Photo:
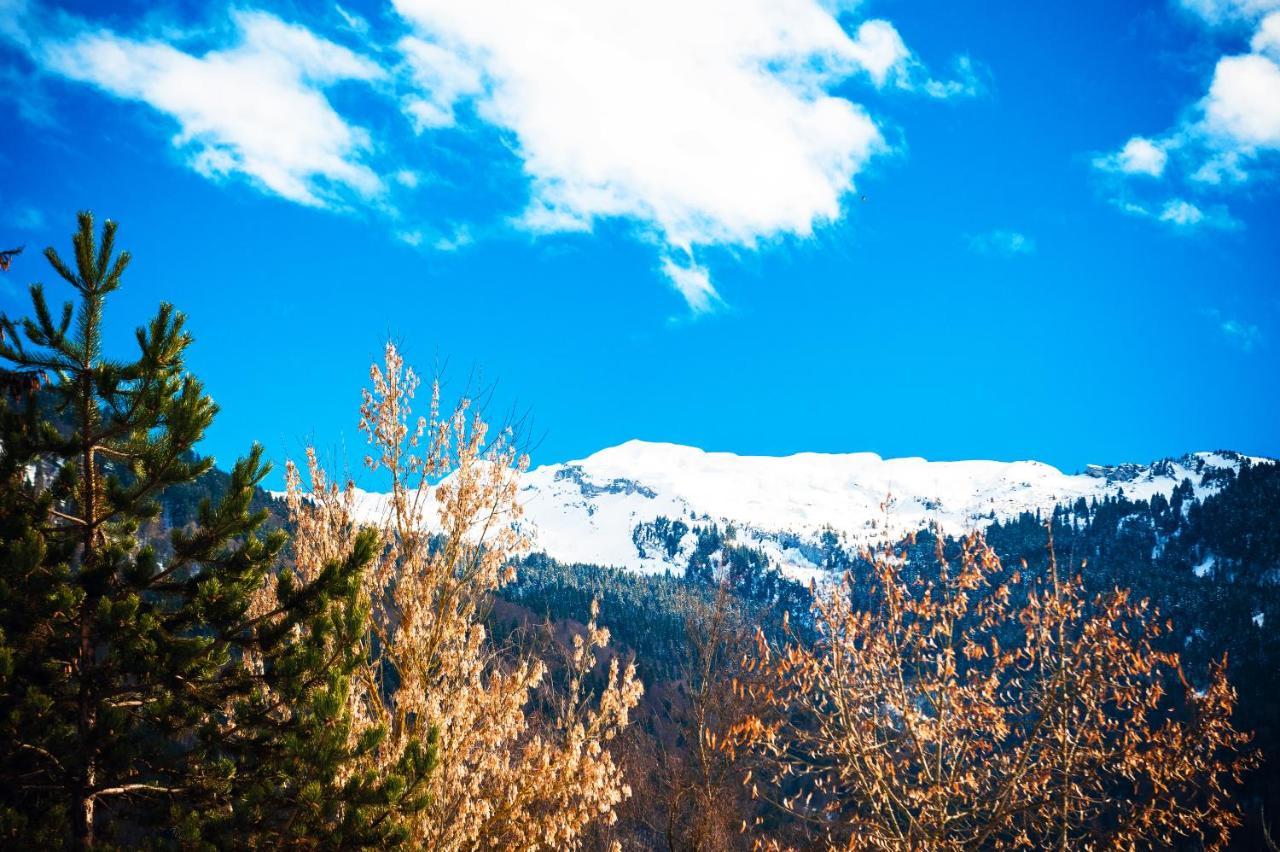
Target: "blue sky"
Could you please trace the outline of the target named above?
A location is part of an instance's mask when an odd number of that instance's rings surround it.
[[[422,372],[444,365],[448,391],[485,388],[492,418],[524,417],[536,464],[573,458],[634,437],[747,453],[870,450],[890,457],[1041,459],[1066,469],[1222,447],[1280,457],[1280,238],[1280,0],[1034,3],[603,0],[400,0],[396,3],[64,4],[0,0],[0,94],[7,119],[0,140],[0,243],[65,246],[78,208],[116,219],[136,260],[107,320],[122,344],[161,298],[184,309],[197,340],[189,361],[224,410],[205,448],[226,463],[256,438],[280,461],[309,443],[359,459],[356,405],[370,364],[391,337]],[[52,278],[31,250],[0,281],[0,308],[21,314],[27,281]]]

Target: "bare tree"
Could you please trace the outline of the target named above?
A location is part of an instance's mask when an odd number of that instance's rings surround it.
[[[731,729],[724,746],[731,754],[746,748],[767,760],[766,768],[747,780],[753,791],[808,827],[814,844],[856,849],[1102,848],[1169,845],[1187,837],[1220,849],[1241,819],[1227,786],[1258,759],[1242,750],[1250,737],[1230,724],[1235,694],[1226,678],[1226,660],[1212,667],[1203,690],[1185,684],[1177,654],[1158,648],[1167,627],[1150,605],[1121,590],[1089,598],[1079,577],[1060,577],[1053,559],[1046,577],[1032,579],[1023,567],[1008,570],[979,536],[964,540],[958,566],[948,563],[938,542],[936,574],[911,574],[905,552],[887,548],[870,557],[871,573],[859,598],[849,575],[818,597],[813,610],[819,641],[770,643],[761,636],[751,666],[764,680],[738,689],[755,706],[754,714]]]

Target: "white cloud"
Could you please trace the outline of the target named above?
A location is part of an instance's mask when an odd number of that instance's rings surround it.
[[[1006,257],[1033,254],[1037,248],[1033,239],[1020,232],[1006,229],[997,229],[992,231],[981,234],[968,236],[969,247],[976,253]]]
[[[353,32],[359,35],[364,35],[368,33],[369,29],[369,24],[367,20],[358,14],[350,12],[339,4],[335,4],[334,8],[338,15],[343,21],[346,27]]]
[[[458,251],[471,245],[475,242],[475,238],[469,226],[463,224],[453,226],[446,232],[437,232],[421,229],[412,229],[396,231],[396,238],[408,245],[418,249],[428,245],[435,251],[448,253]]]
[[[65,14],[36,16],[24,0],[0,0],[0,37],[20,46],[45,70],[148,106],[176,123],[173,143],[190,167],[209,177],[243,176],[265,191],[302,204],[344,209],[365,204],[389,212],[395,234],[406,242],[450,251],[471,241],[473,231],[405,220],[388,199],[433,181],[427,165],[388,160],[387,151],[337,108],[331,89],[353,81],[398,104],[417,134],[491,127],[521,163],[530,194],[513,222],[533,232],[590,232],[601,219],[625,219],[660,249],[659,266],[696,314],[722,303],[700,254],[708,247],[753,248],[780,238],[805,238],[842,215],[844,202],[871,158],[890,149],[880,126],[852,91],[910,91],[936,98],[970,97],[981,90],[972,62],[960,56],[953,79],[934,79],[888,20],[848,21],[858,3],[829,0],[548,0],[534,4],[499,0],[393,0],[409,31],[392,45],[371,45],[366,56],[269,13],[232,8],[229,33],[118,33]],[[371,22],[335,4],[326,18],[332,31],[369,38]]]
[[[780,232],[808,235],[817,221],[837,218],[840,198],[864,162],[883,145],[879,130],[861,107],[828,94],[825,88],[861,69],[881,82],[899,53],[880,21],[866,23],[855,41],[818,4],[809,1],[717,0],[700,3],[665,0],[644,4],[583,0],[508,5],[486,0],[462,4],[433,0],[399,0],[398,9],[450,53],[482,70],[488,85],[478,102],[482,117],[514,133],[534,190],[529,221],[540,227],[577,227],[598,217],[625,216],[652,223],[672,246],[723,243],[746,245]]]
[[[877,87],[908,88],[915,60],[888,21],[864,21],[851,36],[817,0],[651,0],[645,4],[612,0],[550,0],[536,4],[478,0],[396,0],[396,9],[415,29],[400,45],[417,90],[404,107],[420,129],[454,124],[457,102],[470,98],[480,119],[506,132],[530,182],[530,201],[518,222],[534,231],[587,231],[601,218],[632,219],[665,247],[663,269],[694,310],[706,309],[717,300],[705,268],[671,260],[711,244],[750,247],[780,235],[810,236],[818,225],[840,218],[842,200],[869,159],[887,147],[879,127],[862,106],[832,93],[833,86],[861,76]]]
[[[460,225],[453,228],[450,232],[435,239],[432,245],[437,251],[448,252],[457,251],[471,245],[474,241],[474,237],[467,225]]]
[[[421,176],[415,171],[408,169],[403,169],[396,172],[393,176],[396,183],[408,189],[415,189],[421,184]]]
[[[1268,12],[1280,8],[1280,0],[1180,0],[1181,6],[1199,17],[1209,24],[1215,26],[1256,20]]]
[[[1093,159],[1095,167],[1123,178],[1141,175],[1168,178],[1193,194],[1223,189],[1250,181],[1257,161],[1280,150],[1280,10],[1280,0],[1182,0],[1182,5],[1211,26],[1247,27],[1252,33],[1249,53],[1223,56],[1216,61],[1206,94],[1185,113],[1184,119],[1159,138],[1132,137],[1120,151]],[[1175,196],[1156,206],[1128,198],[1129,189],[1118,179],[1109,184],[1114,191],[1113,203],[1129,212],[1178,225],[1214,224],[1220,227],[1235,227],[1239,224],[1225,211],[1209,215],[1199,205]]]
[[[1247,158],[1238,151],[1229,150],[1215,152],[1205,160],[1190,176],[1190,180],[1196,183],[1215,186],[1242,182],[1248,179],[1248,174],[1244,168]]]
[[[1257,54],[1223,57],[1217,65],[1209,92],[1203,104],[1203,128],[1223,150],[1237,150],[1251,154],[1259,149],[1280,149],[1280,66],[1267,57]]]
[[[911,53],[892,24],[883,20],[870,20],[861,24],[857,30],[856,37],[848,48],[848,54],[865,69],[877,85],[883,85],[890,73],[902,68],[911,57]]]
[[[1168,156],[1162,145],[1140,136],[1136,136],[1131,138],[1121,150],[1113,154],[1095,158],[1094,165],[1099,169],[1127,174],[1137,174],[1158,177],[1163,173]]]
[[[1250,43],[1252,51],[1256,53],[1268,54],[1275,58],[1280,56],[1280,12],[1273,12],[1263,19]]]
[[[972,60],[967,55],[956,59],[955,68],[958,78],[950,80],[940,80],[928,78],[921,84],[917,84],[911,87],[937,99],[947,99],[957,97],[975,97],[983,93],[983,85],[979,80]],[[916,63],[914,67],[921,70],[923,66]]]
[[[1205,213],[1193,204],[1183,199],[1173,199],[1166,203],[1157,217],[1160,221],[1180,226],[1188,226],[1198,224],[1206,220]]]
[[[318,206],[337,203],[344,194],[369,199],[383,192],[382,180],[361,159],[371,146],[367,132],[344,121],[327,100],[322,89],[345,80],[374,81],[384,74],[376,64],[303,28],[262,12],[234,11],[232,15],[240,39],[234,45],[195,56],[162,41],[130,39],[107,30],[85,31],[68,39],[45,44],[38,54],[46,68],[69,78],[89,83],[115,96],[142,102],[174,119],[181,128],[172,143],[187,154],[190,166],[209,177],[244,174],[266,189],[292,201]]]
[[[664,273],[684,299],[695,315],[708,312],[721,302],[720,298],[711,281],[708,271],[704,268],[695,264],[683,265],[677,263],[668,257],[663,259],[662,265]]]
[[[1231,216],[1225,208],[1219,205],[1206,209],[1183,198],[1174,197],[1155,205],[1122,198],[1112,199],[1112,203],[1119,209],[1130,215],[1153,220],[1180,230],[1190,231],[1195,228],[1204,227],[1225,230],[1234,230],[1242,227],[1240,222]]]
[[[890,22],[883,20],[869,20],[859,25],[850,53],[878,87],[883,87],[888,83],[901,90],[922,93],[937,99],[976,96],[982,90],[972,60],[964,55],[955,61],[956,79],[942,80],[933,78],[924,64],[906,46],[902,38]]]
[[[415,93],[403,99],[403,108],[411,118],[418,133],[430,128],[452,126],[455,122],[453,106],[461,97],[479,94],[482,90],[480,70],[454,53],[421,38],[404,37],[397,46],[405,60]]]

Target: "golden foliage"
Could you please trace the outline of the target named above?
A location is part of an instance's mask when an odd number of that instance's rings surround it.
[[[958,567],[949,564],[938,547],[936,576],[911,575],[904,554],[887,548],[871,556],[870,594],[860,598],[848,576],[818,597],[813,610],[818,642],[788,641],[772,646],[761,636],[750,664],[757,679],[738,686],[757,711],[727,732],[722,748],[750,750],[767,759],[767,768],[746,779],[748,788],[808,825],[814,842],[834,849],[1100,848],[1173,845],[1178,839],[1194,838],[1209,848],[1221,848],[1240,819],[1226,786],[1257,761],[1256,754],[1241,752],[1250,737],[1231,726],[1235,694],[1225,676],[1225,660],[1213,667],[1205,690],[1186,687],[1176,654],[1158,648],[1165,627],[1148,601],[1134,601],[1123,589],[1089,599],[1079,578],[1061,579],[1052,556],[1047,578],[1025,580],[1025,568],[1008,570],[978,536],[964,540]],[[1184,708],[1177,712],[1166,689],[1170,681],[1185,688]]]
[[[313,452],[308,453],[308,485],[294,466],[288,467],[288,503],[299,575],[346,551],[361,523],[377,524],[383,550],[363,578],[371,615],[366,639],[368,664],[358,672],[350,700],[357,722],[352,738],[379,726],[387,732],[371,765],[356,770],[377,772],[395,766],[414,743],[434,743],[436,764],[426,783],[427,806],[411,820],[411,845],[434,850],[576,848],[586,827],[615,819],[615,808],[630,792],[610,750],[610,742],[625,727],[642,691],[633,664],[611,663],[602,688],[593,695],[586,682],[610,636],[592,617],[583,634],[574,636],[563,689],[552,690],[551,713],[532,713],[533,697],[549,677],[547,662],[529,652],[504,653],[489,638],[482,621],[493,592],[514,577],[514,557],[527,545],[520,532],[519,477],[527,465],[505,433],[490,443],[486,425],[464,402],[442,416],[438,385],[433,385],[428,417],[413,418],[412,401],[420,381],[391,344],[387,346],[384,367],[371,367],[372,389],[364,391],[360,426],[371,446],[366,465],[388,473],[392,490],[372,520],[350,483],[344,490],[328,481]]]
[[[639,712],[638,724],[626,733],[624,759],[637,795],[623,807],[619,817],[631,833],[623,836],[624,849],[650,849],[659,837],[667,848],[719,852],[751,848],[751,838],[742,834],[742,826],[754,824],[756,807],[739,782],[750,761],[750,755],[731,756],[718,746],[718,733],[744,717],[749,707],[732,685],[742,674],[740,662],[753,643],[754,628],[760,613],[748,613],[731,592],[726,578],[710,596],[688,587],[678,592],[672,605],[683,617],[685,643],[671,681],[655,683]]]

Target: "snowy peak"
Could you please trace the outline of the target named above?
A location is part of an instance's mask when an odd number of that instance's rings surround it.
[[[1232,452],[1197,453],[1144,465],[1088,466],[1082,474],[1066,474],[1050,465],[1034,461],[1005,462],[987,461],[930,462],[922,458],[884,459],[873,453],[826,454],[802,453],[784,457],[736,455],[671,444],[632,440],[577,461],[539,467],[526,475],[522,488],[527,527],[536,547],[561,560],[616,565],[642,571],[681,570],[695,535],[691,532],[661,548],[645,547],[642,540],[658,519],[679,520],[688,528],[712,522],[735,528],[742,543],[758,547],[787,572],[801,575],[815,568],[809,556],[824,531],[834,531],[848,547],[938,524],[945,532],[958,533],[1027,511],[1122,493],[1137,500],[1168,493],[1188,478],[1199,496],[1214,492],[1247,458]]]

